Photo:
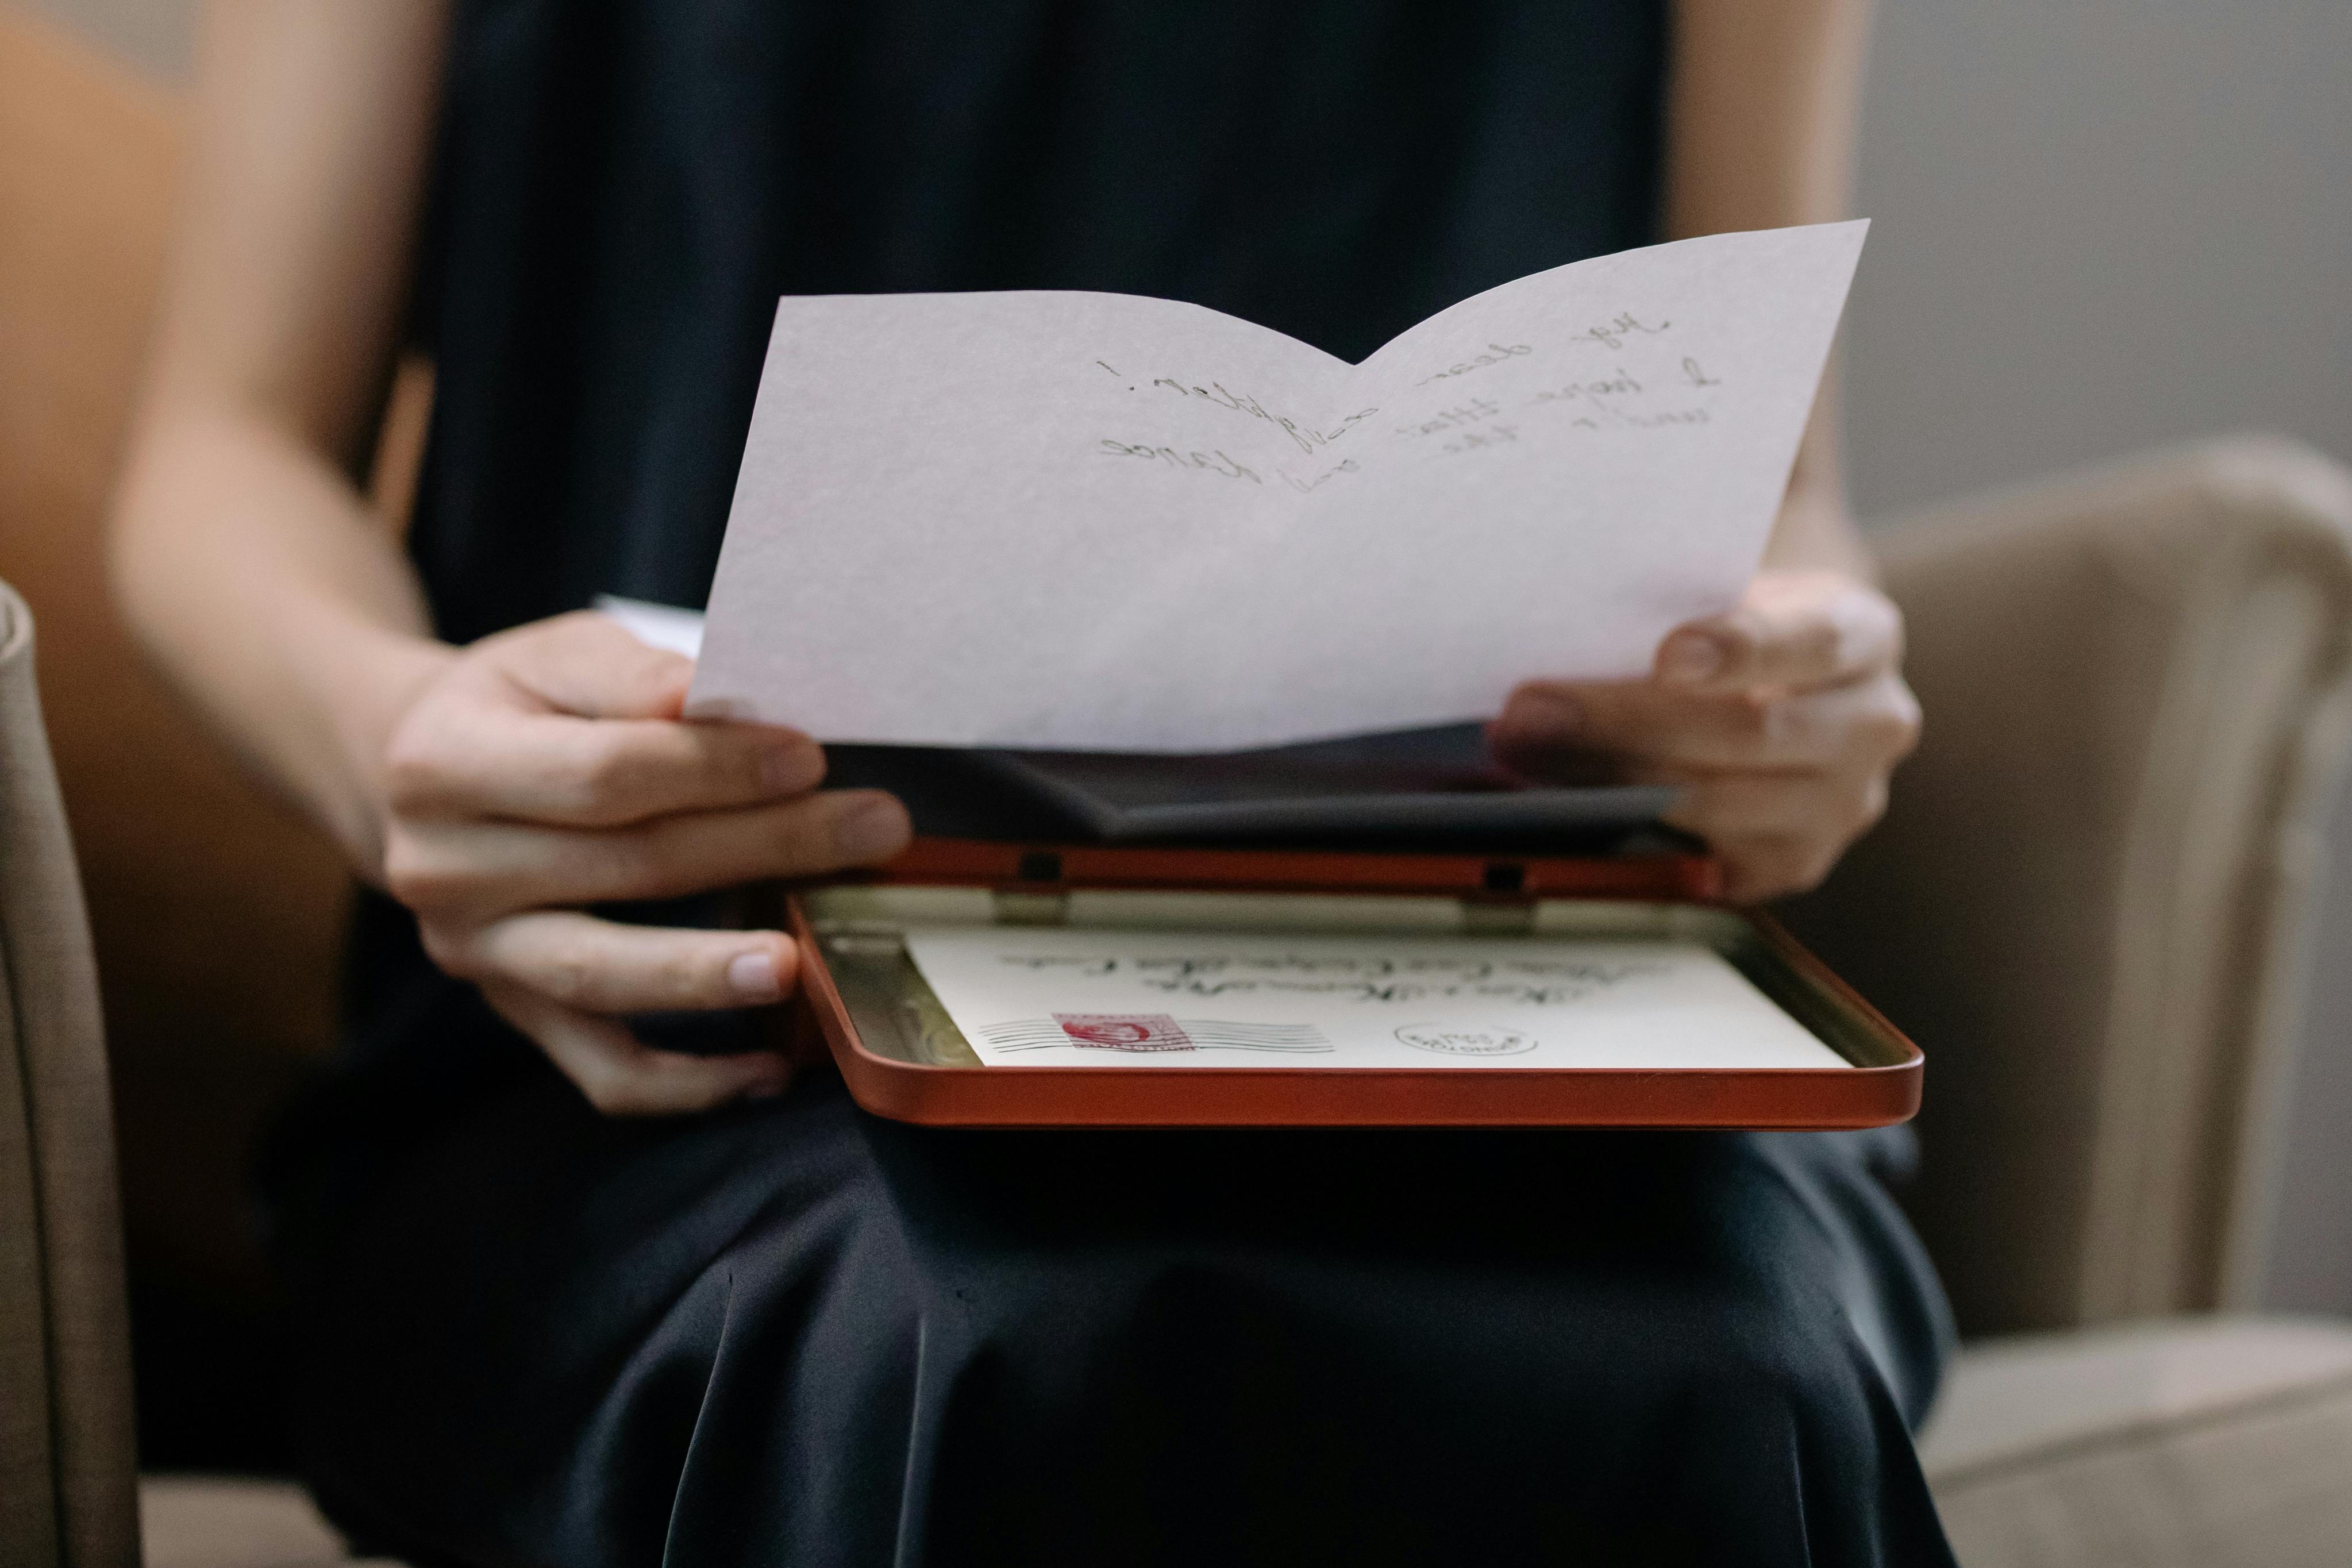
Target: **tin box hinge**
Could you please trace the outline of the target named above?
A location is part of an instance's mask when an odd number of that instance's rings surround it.
[[[1531,934],[1535,921],[1535,901],[1526,894],[1527,867],[1520,862],[1497,860],[1487,862],[1482,870],[1480,893],[1461,899],[1465,929],[1475,935],[1519,936]]]

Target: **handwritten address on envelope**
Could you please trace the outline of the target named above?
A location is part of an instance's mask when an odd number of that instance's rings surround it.
[[[1528,676],[1611,678],[1642,673],[1667,629],[1731,603],[1761,557],[1867,228],[1851,223],[1692,239],[1576,263],[1492,288],[1416,325],[1355,366],[1255,324],[1179,302],[1108,294],[1032,292],[786,298],[779,307],[713,592],[689,713],[790,723],[824,740],[1138,751],[1212,751],[1481,717]]]
[[[1845,1064],[1714,951],[1689,941],[1192,933],[910,925],[907,951],[985,1066],[1738,1069],[1834,1069]]]

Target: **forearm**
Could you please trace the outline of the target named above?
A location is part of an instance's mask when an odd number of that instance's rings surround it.
[[[1764,565],[1770,570],[1833,571],[1870,583],[1878,580],[1874,562],[1849,512],[1832,498],[1792,492],[1780,517],[1766,554]]]
[[[111,561],[119,601],[133,631],[201,716],[264,777],[329,828],[362,875],[382,874],[381,760],[392,725],[418,688],[452,653],[433,642],[416,580],[349,477],[371,441],[402,329],[413,234],[430,140],[446,16],[440,4],[320,6],[304,0],[213,0],[202,28],[180,223],[113,521]]]
[[[329,830],[362,876],[379,877],[382,859],[380,762],[391,727],[419,689],[454,653],[433,638],[415,574],[349,479],[324,455],[257,414],[166,405],[142,420],[118,499],[111,557],[118,599],[134,632],[194,709],[264,778]]]
[[[1764,566],[1776,570],[1835,571],[1870,583],[1877,580],[1875,563],[1853,519],[1845,491],[1838,439],[1838,380],[1833,363],[1818,396],[1811,424],[1801,446],[1781,509],[1765,554]]]
[[[1834,221],[1847,214],[1860,76],[1871,14],[1868,0],[1676,0],[1667,123],[1668,157],[1664,224],[1669,237]],[[1846,503],[1837,438],[1837,376],[1833,364],[1818,399],[1764,562],[1772,569],[1833,570],[1868,581],[1875,573]]]

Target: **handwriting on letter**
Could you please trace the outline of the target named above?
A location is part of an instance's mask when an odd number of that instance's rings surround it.
[[[1465,375],[1490,365],[1501,363],[1513,357],[1528,355],[1533,352],[1533,345],[1523,343],[1507,345],[1490,342],[1486,351],[1421,379],[1415,385],[1425,385],[1440,380]]]

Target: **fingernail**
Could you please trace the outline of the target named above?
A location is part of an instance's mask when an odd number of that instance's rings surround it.
[[[1725,650],[1717,639],[1697,633],[1685,633],[1669,638],[1659,653],[1658,667],[1660,674],[1670,680],[1690,683],[1703,681],[1717,674],[1725,664]]]
[[[782,990],[773,956],[767,952],[749,952],[735,956],[727,967],[727,978],[732,989],[747,1001],[770,1002],[781,998]]]
[[[821,750],[814,745],[803,741],[777,747],[766,752],[761,759],[761,775],[763,787],[772,793],[794,793],[813,788],[823,778],[824,761]]]
[[[868,800],[847,809],[836,821],[834,831],[836,851],[847,861],[857,862],[881,859],[896,853],[908,841],[909,830],[905,811],[895,800],[882,798]]]

